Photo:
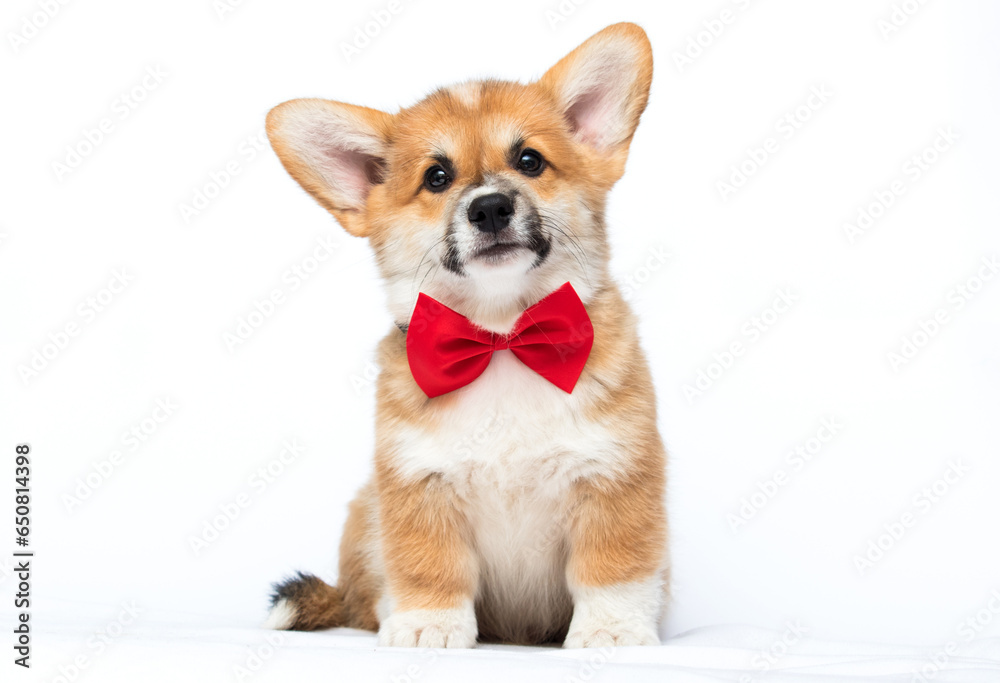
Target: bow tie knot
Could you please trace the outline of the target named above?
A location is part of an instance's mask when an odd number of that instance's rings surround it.
[[[593,328],[585,307],[572,286],[568,282],[520,315],[509,334],[498,334],[483,330],[463,316],[423,293],[419,295],[407,332],[406,344],[408,361],[415,381],[428,396],[433,398],[470,384],[486,370],[496,350],[510,350],[520,361],[550,382],[568,393],[572,392],[587,361],[593,344]]]
[[[494,351],[499,350],[506,350],[510,349],[511,336],[507,335],[494,334],[492,346]]]

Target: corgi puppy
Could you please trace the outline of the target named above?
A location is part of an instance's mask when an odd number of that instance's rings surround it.
[[[591,37],[533,83],[477,81],[442,89],[396,114],[328,100],[298,98],[272,109],[265,126],[272,146],[289,174],[352,235],[369,239],[384,283],[389,309],[396,323],[378,347],[374,475],[351,504],[341,543],[336,587],[306,573],[276,585],[267,627],[308,631],[341,626],[377,631],[380,646],[468,648],[479,640],[523,644],[561,643],[571,647],[655,645],[668,577],[664,447],[658,432],[654,391],[633,316],[610,273],[605,217],[606,195],[624,172],[629,146],[649,96],[653,54],[644,30],[633,24],[616,24]]]

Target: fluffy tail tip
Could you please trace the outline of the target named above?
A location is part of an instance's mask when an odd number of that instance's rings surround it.
[[[272,606],[266,618],[261,627],[265,629],[280,630],[290,630],[297,620],[296,610],[293,604],[286,599],[278,599]]]
[[[337,588],[329,585],[314,575],[298,572],[296,576],[275,584],[271,599],[271,609],[263,625],[264,628],[279,630],[312,630],[335,627],[343,624],[343,606],[340,594]]]

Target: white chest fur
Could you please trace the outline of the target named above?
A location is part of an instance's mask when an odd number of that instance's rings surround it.
[[[458,495],[472,503],[482,495],[493,496],[503,491],[519,498],[530,492],[533,499],[558,498],[577,477],[614,472],[621,463],[622,454],[615,449],[613,435],[603,426],[582,417],[577,392],[568,395],[525,366],[507,349],[495,353],[489,366],[477,380],[455,392],[453,405],[444,418],[442,426],[432,431],[417,427],[403,431],[398,437],[397,465],[401,473],[416,478],[436,474],[453,485]]]

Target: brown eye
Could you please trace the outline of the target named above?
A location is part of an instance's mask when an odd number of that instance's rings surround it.
[[[427,170],[424,177],[424,187],[430,191],[435,193],[444,191],[451,184],[452,178],[444,168],[439,165],[435,165]]]
[[[519,171],[525,175],[531,177],[535,177],[541,174],[545,166],[544,160],[538,152],[530,148],[522,151],[520,155],[516,166]]]

